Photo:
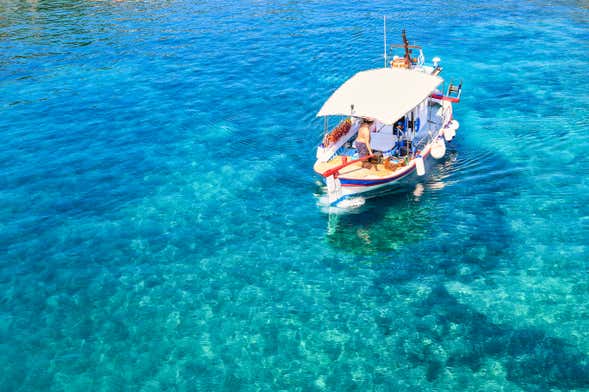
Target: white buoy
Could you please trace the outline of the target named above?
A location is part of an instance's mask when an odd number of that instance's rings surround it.
[[[460,124],[457,120],[453,119],[450,123],[454,130],[455,131],[459,128]]]
[[[458,129],[460,125],[458,121],[456,120],[452,120],[447,126],[447,127],[444,131],[444,135],[447,141],[451,140],[455,137],[457,129]]]
[[[445,140],[449,142],[455,137],[456,133],[456,131],[459,127],[459,122],[455,120],[453,120],[448,124],[447,124],[443,131],[444,136]]]
[[[416,170],[418,176],[423,176],[425,173],[425,169],[423,157],[420,155],[419,155],[415,158]]]
[[[434,142],[433,140],[431,148],[431,153],[432,157],[436,159],[440,159],[444,156],[446,151],[446,147],[444,139],[440,137],[441,138],[437,138]]]

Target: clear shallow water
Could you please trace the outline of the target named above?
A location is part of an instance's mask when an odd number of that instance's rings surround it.
[[[30,2],[0,4],[0,251],[0,389],[7,390],[524,390],[589,390],[588,173],[589,84],[586,79],[589,9],[584,2],[471,4],[467,2],[341,4],[333,2],[226,3],[220,2]],[[462,127],[445,160],[416,189],[372,200],[353,214],[327,216],[316,203],[320,188],[311,169],[322,123],[313,117],[325,98],[355,71],[381,65],[381,15],[388,15],[392,41],[404,26],[411,40],[425,46],[427,56],[442,56],[446,77],[460,76],[465,85],[463,102],[454,109]]]

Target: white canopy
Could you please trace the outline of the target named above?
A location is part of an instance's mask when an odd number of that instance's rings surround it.
[[[380,68],[357,73],[336,90],[324,104],[316,116],[343,115],[348,115],[375,119],[385,124],[392,124],[430,95],[438,85],[442,83],[442,78],[414,70],[394,68]]]

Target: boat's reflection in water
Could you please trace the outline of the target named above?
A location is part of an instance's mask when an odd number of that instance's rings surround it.
[[[443,215],[439,204],[443,199],[444,195],[439,194],[448,184],[452,183],[451,177],[455,156],[449,154],[446,159],[437,162],[424,177],[411,176],[407,181],[391,189],[386,189],[370,195],[362,205],[350,208],[332,207],[323,209],[328,215],[326,239],[330,245],[341,250],[357,254],[371,254],[395,251],[433,236],[436,225]]]
[[[416,242],[425,237],[429,229],[428,220],[428,207],[419,204],[417,199],[410,190],[403,188],[371,199],[364,206],[348,211],[333,208],[328,218],[327,237],[327,242],[338,249],[359,254],[372,254],[382,252],[393,251],[407,245],[408,242]],[[418,190],[419,186],[415,186],[416,193],[423,192]]]

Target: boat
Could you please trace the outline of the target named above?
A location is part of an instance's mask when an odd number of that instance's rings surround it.
[[[427,160],[444,158],[447,145],[455,136],[460,123],[453,117],[453,104],[460,102],[462,91],[462,82],[456,83],[452,80],[447,86],[441,76],[440,57],[434,57],[431,63],[426,63],[422,47],[409,44],[404,29],[402,33],[403,44],[386,47],[386,31],[385,27],[384,67],[358,72],[333,92],[317,113],[317,117],[324,117],[324,135],[321,144],[317,146],[314,171],[322,177],[327,187],[327,201],[330,206],[339,206],[345,201],[361,195],[363,200],[385,189],[397,187],[411,175],[425,176]],[[372,152],[360,151],[355,141],[363,124],[369,125],[369,142]],[[333,128],[330,124],[335,117],[337,123]],[[401,54],[392,56],[397,50],[402,50]],[[390,53],[392,60],[386,61]]]

